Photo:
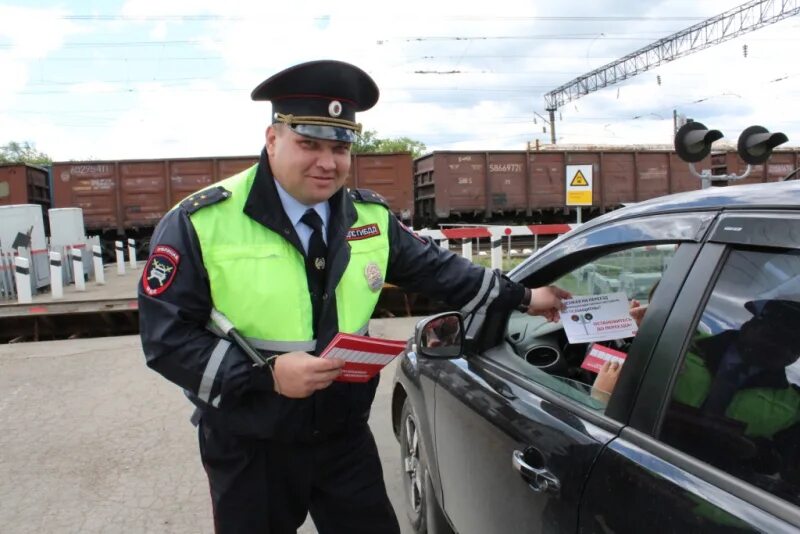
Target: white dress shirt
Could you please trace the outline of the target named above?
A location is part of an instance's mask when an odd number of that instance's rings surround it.
[[[311,206],[306,205],[300,202],[283,189],[278,180],[275,180],[276,188],[284,210],[292,224],[300,240],[305,252],[308,253],[308,245],[313,228],[300,221],[302,217],[309,208],[313,208],[320,217],[323,223],[323,239],[327,245],[327,231],[330,213],[330,207],[327,201],[322,202]]]

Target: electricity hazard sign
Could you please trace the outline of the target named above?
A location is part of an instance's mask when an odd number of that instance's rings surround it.
[[[570,185],[573,187],[588,186],[589,184],[587,180],[583,174],[581,170],[578,170],[571,181]]]
[[[587,206],[592,205],[592,165],[566,165],[566,206]]]

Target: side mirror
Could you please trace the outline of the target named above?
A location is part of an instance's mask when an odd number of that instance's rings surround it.
[[[751,165],[755,165],[763,163],[767,161],[775,147],[788,141],[788,137],[784,134],[780,132],[771,133],[765,128],[761,126],[752,126],[745,129],[740,136],[738,142],[738,153],[742,160]]]
[[[696,163],[701,161],[710,154],[712,143],[723,137],[723,134],[717,130],[708,130],[705,125],[698,122],[688,122],[679,129],[675,136],[674,143],[675,148],[678,155],[683,161],[690,163]]]
[[[446,312],[423,319],[415,327],[415,343],[417,353],[423,356],[434,358],[456,358],[462,355],[465,336],[463,317],[460,312]]]

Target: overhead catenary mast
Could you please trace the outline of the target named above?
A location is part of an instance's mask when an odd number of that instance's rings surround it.
[[[666,37],[599,68],[578,77],[545,94],[545,107],[549,113],[551,134],[551,143],[556,144],[555,127],[555,111],[560,107],[585,95],[627,79],[665,63],[732,39],[744,34],[800,13],[800,0],[753,0]]]

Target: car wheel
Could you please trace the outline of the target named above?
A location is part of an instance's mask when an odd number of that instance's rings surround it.
[[[426,514],[426,467],[420,454],[421,451],[417,421],[410,402],[406,399],[401,414],[400,442],[401,456],[401,471],[403,478],[403,486],[406,504],[406,512],[413,531],[417,534],[423,534],[427,533]]]

